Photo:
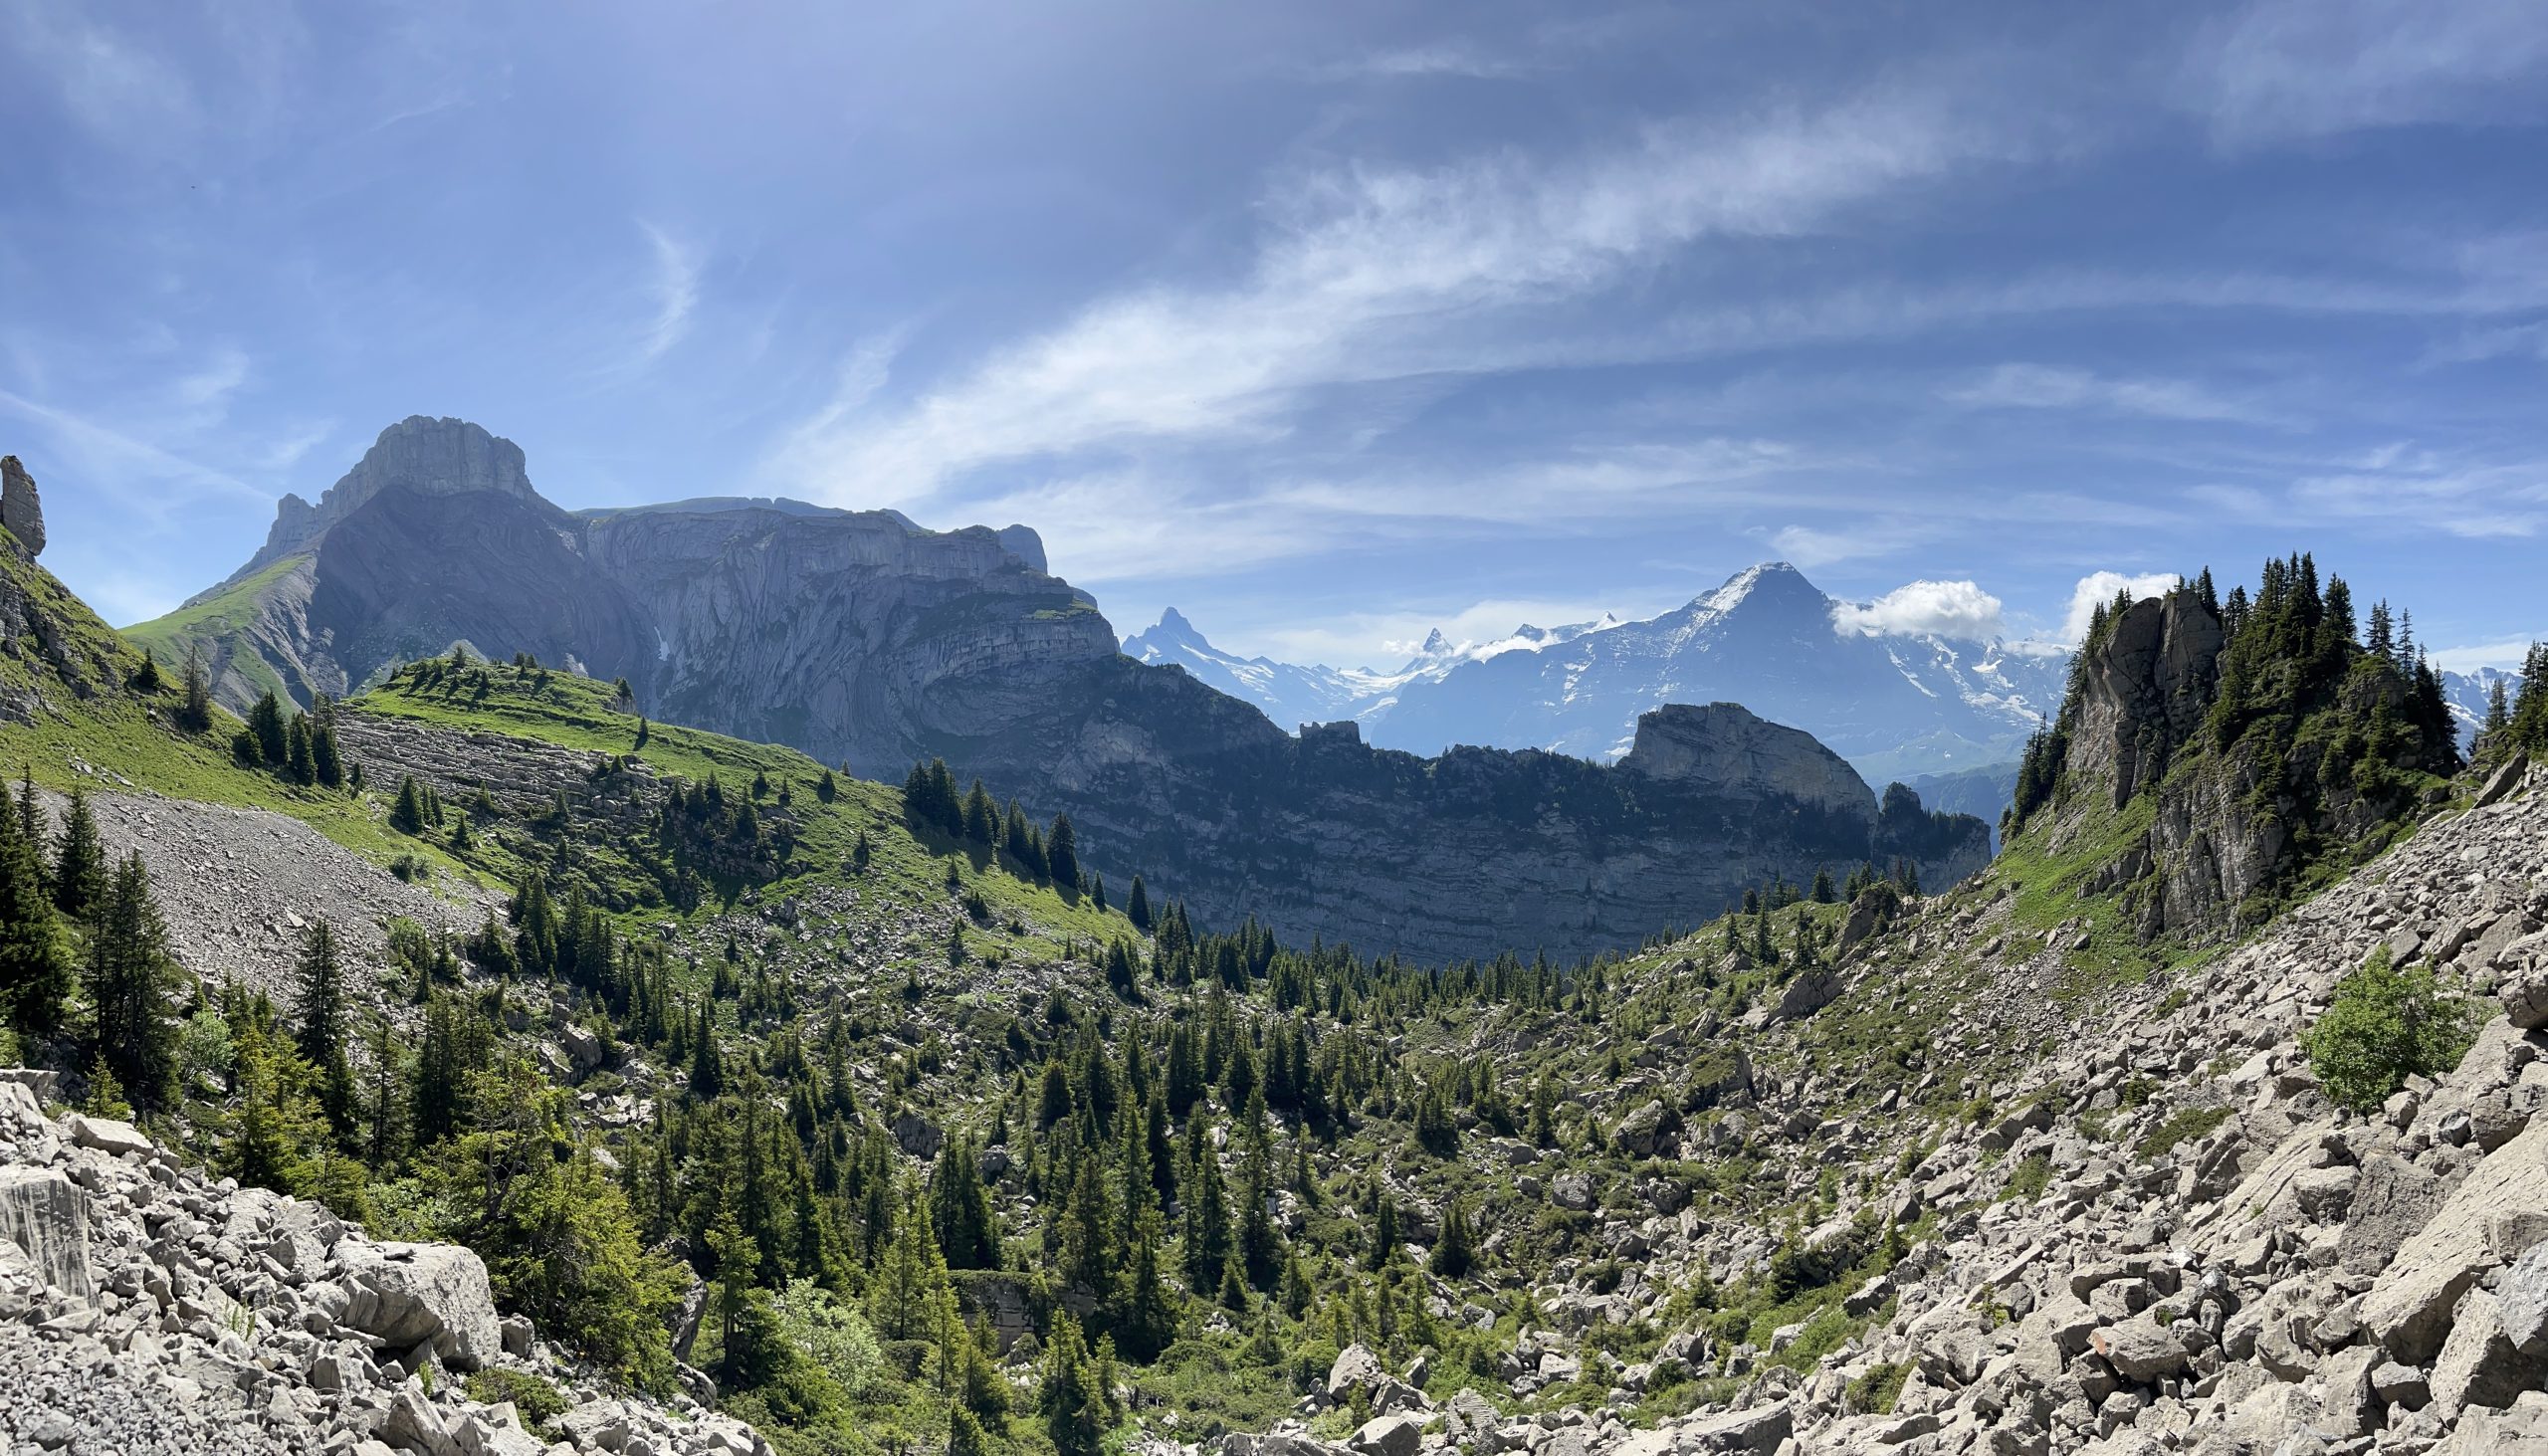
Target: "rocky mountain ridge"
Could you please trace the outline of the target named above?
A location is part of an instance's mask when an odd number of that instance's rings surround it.
[[[922,531],[894,513],[845,513],[743,500],[566,515],[531,492],[518,449],[465,422],[407,420],[311,513],[286,508],[275,536],[292,554],[255,560],[222,591],[130,634],[171,663],[200,648],[234,709],[277,683],[299,700],[350,692],[391,664],[442,654],[455,640],[628,683],[642,713],[751,740],[785,743],[874,779],[896,778],[914,758],[942,757],[1042,817],[1067,812],[1118,886],[1139,872],[1214,925],[1258,915],[1286,937],[1347,936],[1436,961],[1535,945],[1562,952],[1630,945],[1663,924],[1703,921],[1748,885],[1911,854],[1930,879],[1966,874],[1989,852],[1987,827],[1942,819],[1901,844],[1872,835],[1875,797],[1860,783],[1841,817],[1748,788],[1715,793],[1682,772],[1639,780],[1549,755],[1466,750],[1430,760],[1373,750],[1337,732],[1294,736],[1185,672],[1134,663],[1088,596],[1040,569],[1041,547],[1024,528]],[[1777,740],[1800,772],[1822,750],[1798,735]]]

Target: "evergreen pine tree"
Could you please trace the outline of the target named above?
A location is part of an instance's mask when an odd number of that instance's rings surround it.
[[[248,728],[256,737],[265,763],[272,765],[286,764],[289,751],[288,730],[280,701],[272,690],[268,690],[251,709],[247,722]]]
[[[308,714],[293,716],[287,729],[287,743],[283,766],[284,776],[292,782],[306,786],[316,782],[316,767]]]
[[[162,1106],[175,1080],[176,1022],[168,1006],[167,993],[178,973],[168,949],[166,929],[150,892],[147,873],[137,852],[115,867],[102,908],[96,916],[90,939],[89,988],[96,1015],[100,1051],[129,1094],[145,1106]]]
[[[1057,889],[1069,894],[1080,888],[1081,870],[1076,851],[1076,836],[1068,815],[1056,816],[1045,838],[1043,848],[1049,882]]]
[[[190,646],[183,671],[181,702],[176,715],[176,723],[184,731],[198,733],[208,730],[212,724],[212,712],[208,680],[198,649]]]
[[[1066,1312],[1056,1315],[1037,1389],[1037,1405],[1044,1429],[1058,1456],[1101,1456],[1105,1434],[1114,1423],[1111,1411],[1112,1394],[1102,1381],[1079,1322]]]
[[[331,710],[318,719],[313,730],[312,743],[315,777],[319,785],[332,789],[344,787],[346,775],[333,721],[333,714]]]
[[[1153,922],[1152,911],[1142,876],[1137,873],[1133,878],[1127,901],[1126,912],[1128,918],[1135,928],[1146,935],[1152,930]]]
[[[57,840],[51,884],[55,906],[65,917],[83,921],[100,906],[108,888],[108,872],[99,830],[84,789],[76,784],[70,793],[61,833]]]
[[[297,1010],[296,1049],[316,1073],[319,1103],[332,1129],[341,1138],[351,1138],[358,1114],[353,1078],[346,1051],[348,1007],[336,940],[330,922],[321,916],[307,930],[296,968]]]
[[[1133,1232],[1132,1267],[1125,1284],[1121,1307],[1114,1315],[1113,1324],[1119,1335],[1118,1345],[1137,1361],[1153,1360],[1175,1339],[1178,1317],[1176,1299],[1162,1273],[1161,1245],[1164,1235],[1159,1212],[1145,1207],[1135,1221]]]
[[[425,826],[426,816],[423,799],[418,783],[412,775],[403,776],[394,804],[387,818],[391,827],[411,835],[421,834]]]
[[[1444,1279],[1458,1279],[1466,1276],[1473,1266],[1475,1254],[1474,1243],[1464,1203],[1456,1197],[1446,1202],[1441,1216],[1439,1234],[1428,1259],[1430,1273]]]

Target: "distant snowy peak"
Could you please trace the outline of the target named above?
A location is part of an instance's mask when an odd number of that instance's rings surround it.
[[[1613,614],[1556,627],[1522,624],[1501,639],[1457,643],[1437,628],[1395,672],[1296,667],[1220,652],[1175,611],[1125,646],[1145,662],[1170,662],[1261,708],[1281,727],[1351,718],[1376,744],[1431,754],[1455,743],[1546,748],[1596,758],[1615,758],[1632,740],[1638,715],[1666,704],[1740,703],[1765,719],[1806,729],[1852,761],[1875,783],[1910,774],[1967,769],[2015,759],[2028,733],[2058,711],[2068,654],[2042,644],[1844,629],[1837,603],[1789,562],[1755,564],[1654,619],[1623,620]]]
[[[1264,657],[1244,658],[1213,646],[1178,610],[1168,608],[1157,625],[1124,640],[1123,651],[1137,660],[1154,665],[1174,665],[1220,691],[1259,706],[1277,726],[1295,729],[1303,723],[1324,722],[1352,716],[1352,705],[1370,695],[1369,674],[1342,673],[1324,666],[1305,667],[1275,662]]]
[[[2463,751],[2472,747],[2485,721],[2495,684],[2501,683],[2507,703],[2517,700],[2522,684],[2520,674],[2493,667],[2479,667],[2467,673],[2446,671],[2442,674],[2446,704],[2458,728]]]

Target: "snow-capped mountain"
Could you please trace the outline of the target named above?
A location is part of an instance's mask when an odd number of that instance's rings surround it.
[[[1434,634],[1424,652],[1393,674],[1294,667],[1218,652],[1175,611],[1125,647],[1144,661],[1177,661],[1215,686],[1260,705],[1279,725],[1356,718],[1374,743],[1430,754],[1454,743],[1550,748],[1592,758],[1612,759],[1630,746],[1638,714],[1666,703],[1737,702],[1763,718],[1805,729],[1849,759],[1874,783],[2013,760],[2027,734],[2058,709],[2067,653],[2044,645],[1864,632],[1839,625],[1836,603],[1786,562],[1749,568],[1677,610],[1640,622],[1610,618],[1554,629],[1524,627],[1496,642],[1455,647]]]
[[[1428,673],[1446,672],[1459,659],[1437,629],[1418,654],[1396,673],[1286,664],[1263,657],[1244,658],[1211,645],[1175,608],[1168,608],[1157,625],[1124,640],[1123,652],[1147,664],[1173,664],[1218,690],[1259,706],[1276,725],[1295,730],[1302,725],[1353,719],[1371,705],[1389,700],[1397,688]]]
[[[2466,673],[2444,671],[2442,675],[2445,700],[2459,728],[2462,751],[2471,748],[2487,715],[2493,685],[2500,680],[2507,702],[2517,701],[2522,684],[2522,675],[2492,667],[2481,667]]]

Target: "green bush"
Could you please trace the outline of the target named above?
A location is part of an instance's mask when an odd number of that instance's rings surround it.
[[[2323,1089],[2337,1104],[2363,1114],[2375,1111],[2413,1075],[2438,1076],[2453,1068],[2474,1037],[2474,1018],[2468,1002],[2442,994],[2429,968],[2395,969],[2387,947],[2376,948],[2362,968],[2341,980],[2329,1009],[2303,1035],[2300,1042]]]
[[[466,1381],[466,1390],[471,1399],[489,1405],[512,1401],[527,1430],[537,1431],[549,1421],[565,1413],[572,1405],[553,1384],[537,1375],[502,1367],[487,1367],[471,1374]]]
[[[1910,1366],[1902,1363],[1884,1362],[1873,1365],[1847,1384],[1846,1394],[1849,1407],[1860,1412],[1875,1414],[1891,1414],[1909,1374]]]

